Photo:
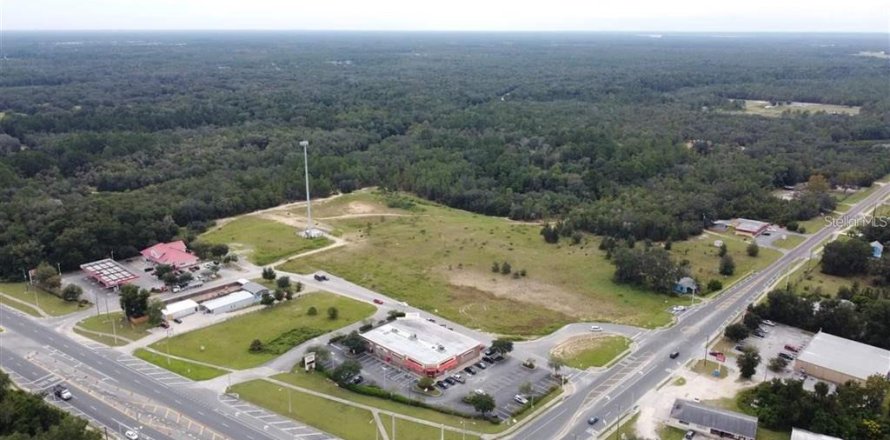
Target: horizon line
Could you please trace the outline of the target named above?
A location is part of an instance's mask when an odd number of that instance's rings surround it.
[[[135,28],[118,29],[104,28],[89,29],[85,28],[67,29],[52,29],[24,28],[22,29],[3,29],[0,33],[25,32],[192,32],[332,32],[411,33],[577,33],[660,34],[815,34],[849,34],[860,35],[869,34],[890,36],[890,30],[882,31],[822,30],[817,31],[807,30],[696,30],[689,31],[679,30],[603,30],[581,29],[336,29],[260,28]]]

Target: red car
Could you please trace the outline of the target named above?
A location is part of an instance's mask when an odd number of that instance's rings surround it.
[[[800,348],[789,344],[788,344],[784,346],[785,349],[790,351],[796,353],[800,351]]]
[[[381,300],[379,299],[375,299],[372,301],[376,304],[380,304],[381,305],[385,303]]]

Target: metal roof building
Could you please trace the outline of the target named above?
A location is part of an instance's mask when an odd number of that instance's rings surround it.
[[[186,300],[170,303],[161,311],[166,319],[171,319],[180,318],[195,313],[199,308],[199,304],[191,299],[186,299]]]
[[[268,289],[266,287],[259,284],[255,282],[250,281],[246,279],[240,279],[236,281],[241,285],[242,289],[251,293],[254,295],[260,296],[264,293],[268,293]]]
[[[844,440],[839,438],[821,434],[812,433],[812,432],[796,428],[793,428],[792,431],[791,440]]]
[[[416,313],[403,317],[367,332],[361,335],[369,343],[369,351],[387,362],[391,362],[420,374],[435,376],[455,368],[460,365],[478,358],[483,346],[479,341],[444,327],[435,324],[421,318]]]
[[[886,377],[890,372],[890,351],[822,332],[819,332],[800,353],[795,361],[795,368],[811,376],[834,383],[841,384],[851,380],[863,382],[870,376],[877,374]]]
[[[253,305],[259,302],[261,298],[252,294],[247,291],[242,290],[201,303],[201,307],[205,309],[209,313],[224,313],[236,310]]]
[[[119,286],[140,277],[112,259],[104,259],[80,265],[80,268],[91,277],[107,288]]]
[[[733,224],[736,234],[755,237],[761,234],[767,230],[769,226],[769,223],[748,219],[740,218],[735,220]]]
[[[669,425],[685,430],[693,430],[705,434],[722,438],[730,438],[740,440],[755,440],[757,431],[758,418],[743,414],[707,406],[700,403],[682,399],[676,399],[671,409]]]

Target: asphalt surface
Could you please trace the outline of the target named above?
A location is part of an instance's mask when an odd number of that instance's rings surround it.
[[[682,315],[677,325],[653,332],[644,339],[633,353],[614,367],[595,377],[583,377],[581,382],[574,384],[576,391],[551,410],[521,428],[510,437],[514,439],[582,439],[596,438],[621,416],[628,414],[638,399],[672,375],[673,371],[692,359],[705,354],[707,341],[717,335],[737,314],[742,312],[800,260],[809,258],[819,245],[833,234],[844,228],[831,223],[765,269],[737,283],[714,300],[698,305]],[[867,211],[890,193],[890,185],[884,185],[839,218],[846,220],[852,219]],[[671,360],[668,356],[674,350],[680,350],[680,357]],[[587,422],[593,416],[601,420],[593,426]]]
[[[152,399],[169,408],[181,413],[225,438],[242,440],[277,439],[292,439],[293,436],[256,420],[239,415],[237,411],[220,403],[216,394],[208,390],[178,386],[172,387],[130,369],[116,360],[118,353],[110,350],[94,351],[65,336],[43,326],[36,320],[0,305],[0,325],[42,346],[53,348],[82,364],[98,371],[135,393]],[[12,369],[3,356],[2,369]]]

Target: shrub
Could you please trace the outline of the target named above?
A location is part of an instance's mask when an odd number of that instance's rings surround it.
[[[316,308],[317,307],[312,306],[308,308],[307,313],[308,316],[316,316],[318,312]]]
[[[710,292],[715,292],[720,290],[724,287],[721,281],[716,279],[713,279],[708,282],[707,287]]]
[[[335,320],[339,317],[339,312],[337,308],[332,306],[327,309],[327,315],[330,320]]]
[[[255,353],[262,352],[264,348],[263,342],[258,339],[254,339],[250,344],[249,349],[249,351]]]
[[[369,324],[365,324],[359,327],[358,331],[361,333],[363,333],[373,329],[373,324],[367,323]]]

